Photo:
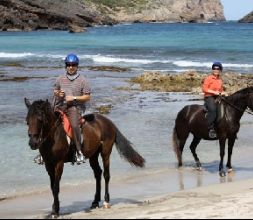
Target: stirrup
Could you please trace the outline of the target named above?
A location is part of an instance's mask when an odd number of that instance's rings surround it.
[[[210,129],[209,132],[209,136],[212,140],[213,139],[217,138],[217,134],[215,130],[214,129]]]
[[[40,154],[38,155],[34,158],[34,163],[38,164],[39,165],[44,165],[44,161],[41,155]]]
[[[84,154],[83,156],[82,152],[77,152],[76,155],[76,164],[79,165],[80,165],[86,162],[85,159]]]

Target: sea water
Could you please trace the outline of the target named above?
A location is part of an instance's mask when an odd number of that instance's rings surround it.
[[[88,112],[94,112],[97,106],[110,103],[114,107],[108,116],[133,144],[135,149],[147,160],[146,168],[142,170],[134,168],[121,159],[115,149],[111,158],[111,170],[114,181],[124,181],[126,177],[133,180],[142,174],[149,182],[151,176],[158,172],[165,174],[167,178],[163,186],[171,184],[176,186],[174,190],[195,186],[195,181],[190,178],[196,174],[187,174],[183,184],[173,181],[175,174],[177,177],[176,160],[172,148],[172,133],[176,116],[180,109],[189,104],[202,103],[189,101],[192,97],[186,94],[145,92],[120,90],[117,88],[129,86],[128,79],[146,71],[182,72],[191,69],[208,72],[213,61],[219,61],[223,63],[225,70],[243,73],[253,73],[253,24],[226,23],[210,23],[206,24],[130,24],[102,27],[89,28],[87,33],[74,34],[58,31],[14,32],[0,32],[0,78],[8,81],[0,81],[0,198],[47,190],[49,186],[49,179],[44,167],[35,165],[32,160],[38,152],[31,150],[28,145],[26,118],[27,109],[24,103],[25,96],[31,100],[46,99],[52,100],[52,89],[57,76],[64,73],[64,58],[69,53],[76,53],[80,58],[80,73],[86,76],[92,88],[92,100],[88,105]],[[232,162],[237,170],[236,179],[253,177],[252,159],[253,151],[251,144],[253,117],[245,115],[242,120],[242,127],[235,148]],[[219,146],[217,142],[201,142],[198,148],[198,153],[205,169],[203,182],[206,184],[218,182]],[[72,185],[90,183],[94,182],[92,171],[87,161],[86,165],[78,166],[65,165],[62,185]],[[130,70],[124,73],[108,72],[98,72],[87,70],[91,66],[109,66],[126,67]],[[188,146],[191,140],[190,138],[185,149],[184,160],[187,167],[193,164],[193,159]],[[150,181],[142,194],[149,192],[159,193],[159,188],[153,186],[149,188]],[[16,77],[29,77],[24,81],[7,80]],[[167,187],[160,187],[165,192]]]

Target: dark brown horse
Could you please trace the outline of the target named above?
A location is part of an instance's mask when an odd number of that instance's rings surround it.
[[[52,216],[56,218],[59,214],[60,206],[59,202],[60,182],[64,167],[64,163],[72,161],[73,151],[69,145],[62,125],[60,116],[55,113],[51,105],[48,101],[36,101],[32,104],[25,98],[25,102],[28,109],[27,119],[29,140],[29,144],[32,150],[36,150],[39,149],[45,163],[46,169],[50,177],[52,194],[53,192],[54,201],[52,209]],[[89,158],[90,165],[94,172],[96,180],[96,191],[95,198],[92,204],[91,208],[97,208],[101,199],[101,184],[102,170],[100,167],[98,160],[100,154],[102,157],[104,168],[105,190],[105,207],[109,208],[110,197],[109,192],[110,170],[110,157],[114,143],[116,143],[117,149],[122,157],[123,157],[131,164],[138,167],[144,167],[145,161],[133,148],[131,144],[111,121],[103,116],[98,114],[86,116],[86,122],[82,128],[82,133],[84,136],[84,142],[82,146],[82,151],[86,158]]]
[[[232,172],[231,158],[236,138],[240,128],[240,121],[243,115],[247,108],[253,109],[253,87],[241,90],[230,96],[225,98],[221,98],[222,102],[224,106],[224,117],[218,119],[217,124],[217,130],[218,138],[215,140],[219,140],[220,146],[220,163],[219,168],[220,176],[224,177],[226,174],[224,169],[223,162],[225,154],[225,148],[227,139],[228,141],[228,159],[227,164],[228,172]],[[202,139],[207,140],[214,140],[209,138],[208,129],[208,125],[207,120],[205,117],[205,113],[204,106],[198,105],[190,105],[183,108],[178,114],[175,125],[173,137],[174,150],[178,160],[178,164],[180,168],[182,165],[182,155],[184,147],[190,133],[194,136],[193,140],[190,146],[191,151],[195,160],[198,169],[201,169],[201,164],[199,159],[196,153],[196,149],[198,145]]]

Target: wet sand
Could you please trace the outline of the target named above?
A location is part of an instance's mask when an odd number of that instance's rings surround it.
[[[245,181],[208,186],[192,190],[184,191],[161,197],[153,198],[133,204],[119,204],[114,206],[109,210],[104,210],[102,209],[94,211],[90,213],[78,213],[64,216],[61,218],[72,218],[76,219],[80,218],[95,219],[99,219],[103,218],[108,219],[124,219],[128,218],[133,219],[206,219],[252,219],[253,213],[252,207],[253,201],[253,179]]]
[[[253,214],[252,206],[253,202],[253,179],[240,181],[232,182],[233,174],[224,179],[220,179],[220,183],[206,186],[201,186],[201,174],[199,172],[191,171],[193,176],[197,177],[196,182],[199,187],[191,189],[184,189],[184,183],[182,178],[177,180],[181,181],[181,191],[161,194],[155,192],[151,192],[152,184],[147,187],[142,188],[143,184],[141,181],[142,177],[133,179],[126,179],[121,187],[118,180],[111,184],[113,198],[111,203],[112,207],[107,210],[102,208],[91,211],[89,210],[94,186],[91,184],[75,187],[63,187],[61,193],[61,214],[60,218],[67,219],[99,219],[140,218],[162,219],[163,218],[188,218],[192,219],[203,218],[213,218],[217,219],[230,218],[242,219],[243,218],[252,218]],[[0,208],[1,218],[35,218],[42,219],[50,217],[52,198],[50,191],[5,200],[0,202]],[[155,173],[149,180],[153,179],[153,182],[163,191],[164,185],[160,178],[166,173]],[[145,194],[147,189],[151,190]],[[161,186],[158,185],[161,181]],[[183,172],[179,170],[178,173]]]

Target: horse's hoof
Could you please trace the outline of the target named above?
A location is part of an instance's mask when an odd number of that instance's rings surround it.
[[[229,173],[230,173],[234,172],[233,168],[231,168],[226,171]]]
[[[103,208],[106,209],[110,209],[111,207],[109,203],[105,202],[104,201]]]
[[[95,202],[93,202],[90,208],[91,210],[99,208],[99,203]]]
[[[226,173],[224,171],[220,171],[219,175],[220,173],[220,177],[226,177]]]
[[[202,171],[203,170],[201,166],[197,166],[196,169],[198,171]]]
[[[57,219],[59,216],[59,214],[51,214],[51,219]]]

